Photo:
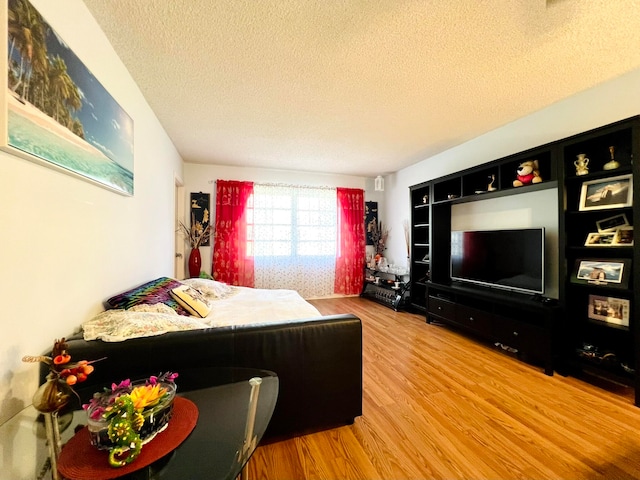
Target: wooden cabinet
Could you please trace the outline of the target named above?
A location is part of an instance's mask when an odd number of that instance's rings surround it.
[[[442,322],[450,324],[504,349],[517,354],[518,358],[542,364],[546,375],[553,375],[555,361],[560,354],[555,342],[561,308],[556,304],[552,304],[520,294],[493,292],[489,293],[469,287],[437,285],[430,283],[427,286],[427,322]]]
[[[639,344],[638,305],[640,295],[634,281],[640,277],[640,259],[639,248],[633,240],[633,225],[638,223],[640,213],[632,199],[639,199],[640,190],[637,161],[640,156],[640,125],[638,116],[566,139],[559,144],[563,170],[563,181],[559,193],[561,232],[565,255],[562,286],[566,309],[566,354],[571,373],[585,372],[633,386],[636,392],[636,405],[640,405],[640,383],[638,379]],[[587,171],[577,169],[579,157],[588,158]]]

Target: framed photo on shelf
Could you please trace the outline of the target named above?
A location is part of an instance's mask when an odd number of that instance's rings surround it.
[[[609,232],[614,231],[619,228],[624,226],[628,226],[629,223],[625,214],[620,214],[595,222],[599,233],[605,232]]]
[[[616,237],[615,236],[614,244],[620,246],[628,245],[630,246],[634,244],[633,237],[633,226],[625,226],[627,227],[622,227],[618,229],[615,233]]]
[[[593,233],[589,233],[585,242],[585,246],[592,247],[606,247],[614,245],[617,233],[618,232],[595,232]]]
[[[578,259],[575,264],[574,271],[571,277],[571,283],[590,285],[597,285],[618,288],[627,288],[629,275],[631,275],[631,259]]]
[[[608,178],[586,181],[582,183],[579,205],[579,211],[609,209],[627,207],[632,206],[632,174],[627,174]]]
[[[628,327],[629,323],[630,301],[625,299],[593,295],[589,295],[588,314],[588,318],[613,324]]]

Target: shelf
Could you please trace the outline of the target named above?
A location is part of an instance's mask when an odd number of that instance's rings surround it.
[[[610,323],[605,321],[597,320],[589,318],[586,321],[593,325],[607,329],[611,329],[616,330],[623,332],[630,332],[629,326],[619,325],[614,323]]]
[[[492,192],[488,192],[481,194],[465,196],[461,196],[453,199],[445,199],[434,201],[434,205],[443,204],[456,204],[472,202],[493,198],[497,198],[507,196],[556,188],[558,187],[558,181],[547,181],[541,183],[519,187],[511,187],[503,190],[499,190]]]
[[[589,352],[578,349],[568,353],[570,365],[576,370],[616,382],[635,386],[635,404],[640,406],[640,380],[634,373],[623,369],[622,362],[628,362],[633,368],[640,363],[640,339],[637,308],[640,298],[633,281],[640,273],[640,252],[636,245],[584,246],[590,233],[598,232],[598,222],[624,214],[627,224],[640,223],[639,210],[632,205],[619,208],[603,208],[580,210],[580,199],[585,182],[608,184],[608,179],[624,175],[633,175],[636,168],[631,159],[640,154],[640,116],[629,119],[586,132],[561,141],[559,145],[564,173],[563,184],[558,188],[565,201],[560,204],[561,224],[564,228],[561,234],[561,246],[567,260],[565,267],[561,266],[561,280],[565,281],[564,296],[566,300],[567,342],[574,345],[589,344],[599,351],[600,358],[588,358]],[[628,287],[620,288],[617,284],[599,285],[569,281],[575,276],[575,262],[582,259],[619,259],[625,261],[625,272],[629,278]],[[629,327],[591,318],[586,315],[592,296],[620,298],[628,302]],[[579,155],[589,157],[588,174],[578,176],[575,163]],[[606,164],[611,161],[611,146],[619,168],[604,170]],[[631,182],[632,191],[628,193],[637,199],[640,192],[637,182]],[[602,358],[603,352],[615,353],[616,357]],[[626,195],[619,199],[615,203],[625,203]]]

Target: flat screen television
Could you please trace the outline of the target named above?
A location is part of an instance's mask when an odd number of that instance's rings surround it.
[[[544,294],[544,243],[545,239],[544,228],[479,231],[451,231],[451,276],[452,280],[525,293]]]

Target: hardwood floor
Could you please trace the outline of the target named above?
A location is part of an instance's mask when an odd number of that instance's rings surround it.
[[[359,316],[363,323],[363,415],[352,425],[260,446],[248,466],[251,480],[348,479],[598,479],[640,479],[640,408],[633,406],[631,392],[625,388],[609,391],[570,377],[544,375],[541,368],[523,363],[498,350],[442,326],[426,324],[422,315],[392,311],[364,298],[319,299],[311,302],[324,314],[351,312]]]

